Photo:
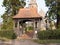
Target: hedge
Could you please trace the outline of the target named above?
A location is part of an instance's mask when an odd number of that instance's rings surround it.
[[[0,32],[0,37],[2,37],[10,39],[15,39],[16,37],[16,35],[13,30],[7,31],[3,31],[5,30],[1,31]]]
[[[38,34],[37,34],[39,39],[60,39],[60,30],[47,30],[45,31],[46,30],[38,32]]]

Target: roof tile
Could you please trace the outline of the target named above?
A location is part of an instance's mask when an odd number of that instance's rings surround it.
[[[14,17],[13,15],[13,18],[34,18],[41,17],[38,13],[36,8],[23,8],[19,10],[18,15],[17,13]]]

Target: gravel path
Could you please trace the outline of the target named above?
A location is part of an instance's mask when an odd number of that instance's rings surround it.
[[[15,40],[17,41],[13,41],[12,44],[17,45],[40,45],[40,44],[33,42],[30,40]]]
[[[30,40],[15,40],[8,42],[4,42],[0,41],[0,45],[60,45],[60,43],[48,44],[39,44],[34,42]]]

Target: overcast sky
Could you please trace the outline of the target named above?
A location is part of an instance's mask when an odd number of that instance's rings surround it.
[[[45,1],[43,0],[36,0],[36,1],[38,5],[38,11],[42,10],[41,9],[46,13],[48,9],[45,4]],[[3,0],[0,0],[0,22],[2,22],[1,15],[5,12],[5,8],[1,6],[3,5],[2,4]],[[27,4],[28,4],[28,0],[27,0]]]
[[[41,9],[46,13],[46,12],[48,9],[46,6],[45,1],[43,0],[36,0],[38,7],[38,11],[42,10]],[[29,2],[29,0],[25,0],[27,1],[27,6]]]

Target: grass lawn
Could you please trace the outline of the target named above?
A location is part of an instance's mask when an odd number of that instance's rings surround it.
[[[46,40],[40,40],[36,39],[38,40],[33,40],[33,41],[41,44],[52,43],[60,43],[60,39],[54,39],[48,40],[50,39]]]
[[[4,37],[0,37],[0,40],[3,41],[9,41],[12,40]]]

